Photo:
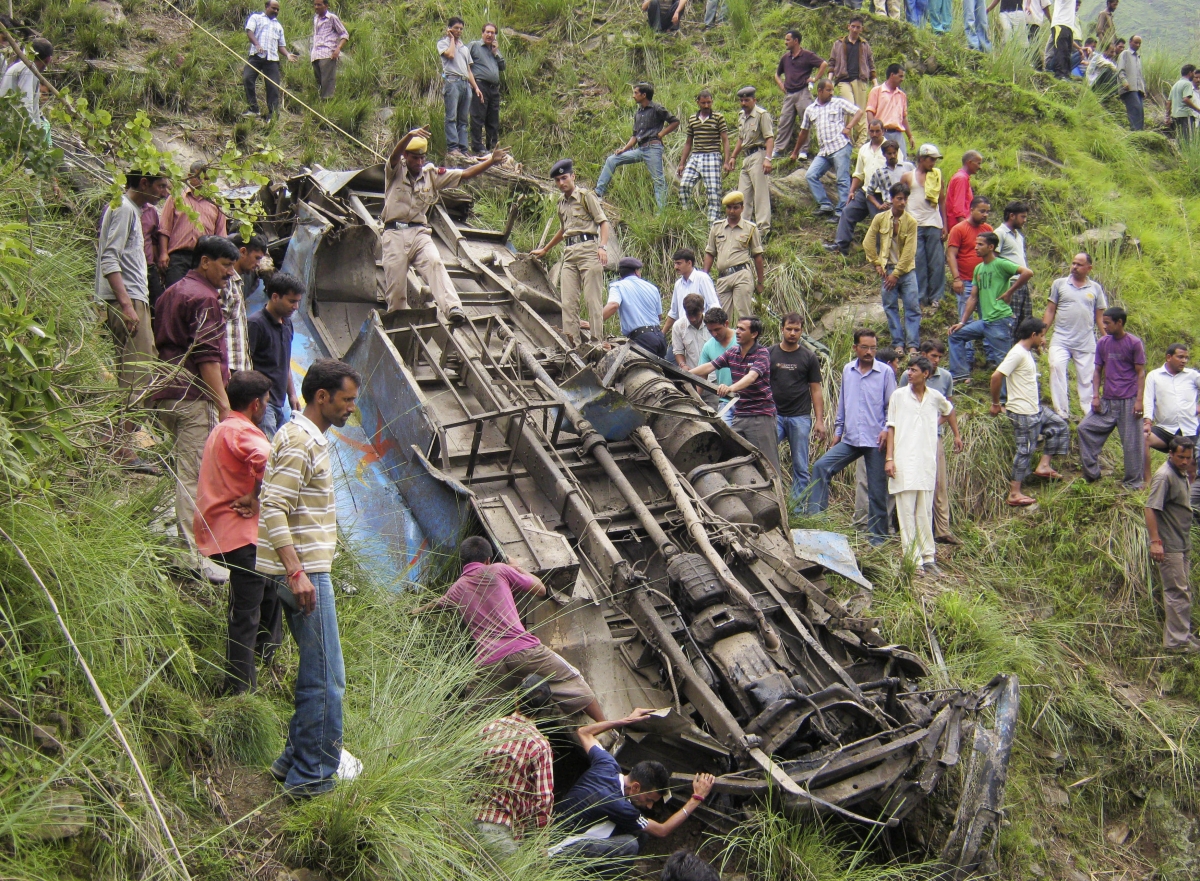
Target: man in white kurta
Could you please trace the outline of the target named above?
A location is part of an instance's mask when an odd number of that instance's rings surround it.
[[[913,559],[918,574],[937,574],[933,528],[933,504],[937,467],[938,424],[944,417],[953,431],[955,452],[961,451],[962,443],[953,406],[941,393],[926,385],[935,369],[925,356],[912,359],[907,370],[908,384],[897,389],[890,398],[887,422],[888,432],[885,471],[889,478],[889,491],[895,498],[902,544],[906,554]]]

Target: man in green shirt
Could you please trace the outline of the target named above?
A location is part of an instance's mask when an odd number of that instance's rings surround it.
[[[950,370],[955,382],[970,383],[970,363],[967,342],[983,339],[989,362],[999,363],[1005,356],[1011,344],[1014,319],[1009,301],[1014,291],[1029,282],[1033,275],[1030,270],[1011,261],[996,257],[995,251],[999,244],[999,237],[993,232],[979,233],[976,239],[976,254],[981,261],[974,270],[972,291],[963,309],[958,323],[952,326],[949,338],[950,354]],[[978,304],[982,318],[971,322],[970,317]]]
[[[1190,139],[1195,130],[1197,119],[1200,115],[1200,101],[1197,97],[1193,80],[1197,66],[1191,64],[1186,64],[1182,67],[1180,79],[1173,85],[1169,94],[1170,114],[1174,133],[1179,141]]]

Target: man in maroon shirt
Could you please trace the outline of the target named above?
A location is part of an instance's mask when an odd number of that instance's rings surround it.
[[[203,448],[210,431],[231,412],[225,389],[229,376],[225,322],[220,304],[220,290],[235,271],[234,266],[240,255],[236,246],[225,237],[203,236],[194,247],[196,266],[160,296],[153,321],[155,343],[160,358],[170,369],[162,387],[150,397],[162,424],[173,437],[174,472],[176,477],[176,513],[180,531],[195,556],[198,567],[212,583],[226,583],[229,574],[197,553],[193,525],[196,495]]]
[[[825,76],[828,66],[825,60],[811,51],[802,48],[799,29],[792,29],[785,33],[785,45],[787,50],[781,58],[774,77],[781,91],[785,94],[772,159],[781,159],[789,154],[795,129],[796,120],[803,117],[804,111],[813,99],[809,84],[814,79],[813,70],[817,71],[815,80],[819,80]],[[806,154],[800,157],[806,159]]]

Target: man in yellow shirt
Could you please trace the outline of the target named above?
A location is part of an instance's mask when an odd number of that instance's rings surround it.
[[[890,210],[877,214],[871,223],[863,243],[867,259],[882,280],[881,290],[883,306],[887,317],[892,345],[896,350],[916,354],[920,343],[920,327],[921,315],[917,279],[915,270],[918,233],[916,219],[906,211],[910,189],[901,181],[890,187],[891,205]],[[904,310],[904,320],[902,325],[899,308],[902,299]]]

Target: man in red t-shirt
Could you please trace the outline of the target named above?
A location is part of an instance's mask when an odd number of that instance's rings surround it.
[[[956,296],[958,311],[960,315],[972,291],[974,269],[981,261],[975,250],[975,244],[979,234],[994,231],[987,221],[990,211],[990,202],[986,197],[980,196],[971,199],[968,217],[951,228],[947,241],[947,262],[953,274],[952,289]],[[968,343],[968,358],[973,357],[973,343]]]
[[[951,176],[946,193],[946,214],[947,226],[952,229],[956,225],[966,219],[970,212],[970,207],[974,198],[970,177],[979,172],[983,159],[982,155],[973,149],[964,153],[962,167]]]
[[[514,589],[545,597],[547,589],[540,579],[514,566],[493,562],[492,546],[486,538],[473,535],[460,544],[461,576],[443,596],[414,610],[414,616],[439,608],[452,607],[459,611],[476,644],[476,662],[500,690],[513,691],[525,677],[534,674],[547,679],[555,701],[565,716],[583,711],[597,722],[605,720],[597,699],[579,671],[523,627],[513,596]]]

